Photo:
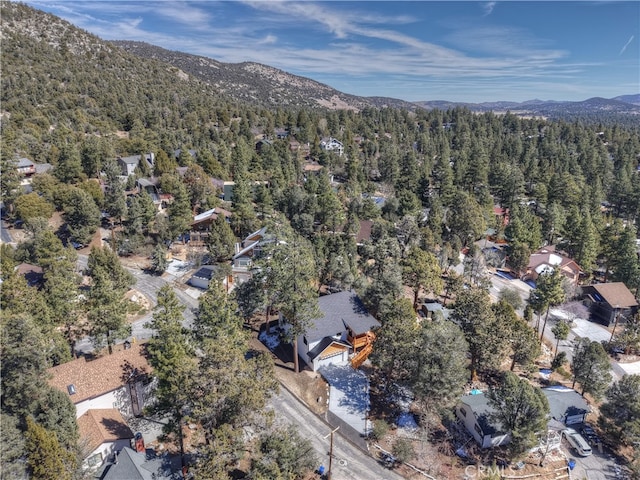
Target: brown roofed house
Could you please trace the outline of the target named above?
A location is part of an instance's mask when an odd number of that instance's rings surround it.
[[[546,271],[550,271],[556,268],[560,268],[560,273],[572,282],[572,284],[577,286],[580,277],[581,269],[577,263],[572,259],[555,251],[555,246],[545,246],[533,253],[530,257],[526,272],[522,280],[536,280],[538,276]]]
[[[607,326],[614,322],[618,316],[627,317],[635,314],[638,310],[639,303],[623,282],[614,282],[612,283],[606,283],[589,285],[582,287],[586,302],[590,307],[593,319]]]
[[[50,385],[67,394],[76,407],[76,417],[80,418],[88,409],[105,409],[116,408],[126,417],[141,415],[145,402],[149,400],[151,387],[149,386],[151,367],[147,361],[145,345],[126,342],[115,347],[112,355],[105,354],[93,360],[88,360],[84,357],[50,368],[51,379],[49,381]]]
[[[43,269],[39,266],[26,263],[21,263],[15,267],[16,274],[23,276],[26,280],[29,286],[41,286],[44,280],[44,276]]]
[[[89,468],[94,468],[100,465],[113,453],[131,445],[131,441],[134,437],[133,433],[125,421],[121,413],[116,408],[110,408],[106,409],[92,409],[88,410],[77,419],[80,437],[85,453],[85,466]]]

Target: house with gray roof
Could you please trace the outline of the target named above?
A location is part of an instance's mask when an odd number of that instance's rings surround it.
[[[317,371],[320,367],[333,364],[344,364],[348,363],[350,355],[371,343],[372,331],[381,325],[367,310],[355,292],[351,291],[344,291],[337,293],[320,297],[318,302],[321,313],[321,317],[314,319],[306,332],[297,338],[299,356],[313,371]]]
[[[93,478],[103,480],[176,480],[184,478],[181,472],[181,466],[180,457],[176,455],[171,456],[167,454],[159,456],[152,453],[144,452],[138,452],[128,447],[124,447],[114,457],[112,461],[106,464]]]
[[[133,175],[136,168],[139,164],[143,155],[134,155],[132,156],[122,157],[118,157],[117,161],[120,166],[123,176],[128,176]],[[155,158],[154,153],[144,154],[144,158],[147,163],[149,169],[153,169]]]
[[[466,395],[461,398],[455,412],[457,417],[476,441],[481,448],[490,448],[507,444],[511,438],[509,432],[504,432],[502,426],[491,420],[490,417],[493,412],[493,408],[489,405],[487,396],[483,393]]]
[[[547,398],[550,408],[550,414],[552,418],[568,426],[586,422],[586,417],[591,410],[584,397],[573,389],[559,385],[541,389]]]
[[[495,412],[490,405],[487,396],[483,393],[466,395],[461,398],[455,411],[457,417],[481,448],[490,448],[507,444],[511,439],[511,435],[501,425],[490,417]],[[549,402],[550,412],[548,424],[548,431],[553,433],[545,437],[557,437],[556,433],[564,425],[572,425],[583,423],[590,410],[584,398],[573,389],[562,386],[554,386],[541,389]]]

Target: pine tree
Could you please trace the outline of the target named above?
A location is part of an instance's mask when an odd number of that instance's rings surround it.
[[[574,376],[573,387],[576,383],[580,383],[582,389],[581,394],[588,393],[599,399],[603,394],[611,381],[610,365],[609,358],[601,343],[586,338],[582,338],[576,348],[573,355],[572,368]]]
[[[418,247],[414,247],[403,262],[403,280],[406,285],[410,286],[414,294],[413,306],[417,311],[418,305],[418,300],[420,291],[424,291],[427,295],[431,293],[439,294],[443,287],[441,276],[442,273],[435,256],[429,252],[423,250]]]
[[[59,443],[55,433],[46,429],[34,421],[31,417],[27,417],[26,443],[27,459],[27,464],[29,468],[32,480],[50,480],[54,474],[57,479],[64,480],[71,480],[76,466],[74,456],[67,451],[65,451]]]
[[[184,308],[179,302],[175,293],[169,285],[164,285],[158,292],[158,301],[153,314],[153,319],[147,326],[155,331],[154,335],[149,341],[147,346],[150,363],[154,369],[154,374],[158,380],[158,385],[155,393],[157,401],[153,408],[156,412],[167,414],[170,420],[166,429],[178,436],[182,463],[184,467],[184,455],[183,430],[186,414],[192,404],[191,399],[191,387],[197,364],[192,348],[189,343],[189,337],[182,325],[182,315]]]
[[[130,335],[131,325],[126,322],[127,306],[123,294],[117,287],[113,280],[105,270],[97,269],[93,272],[92,285],[88,297],[87,308],[87,318],[89,322],[89,333],[93,343],[97,346],[107,346],[110,355],[113,346],[119,338],[125,338]]]
[[[489,404],[494,412],[491,416],[492,420],[500,424],[504,430],[511,433],[511,440],[508,448],[514,456],[521,454],[536,444],[537,440],[536,435],[547,428],[547,417],[549,413],[549,405],[546,397],[539,388],[531,385],[527,379],[521,378],[510,372],[505,372],[502,381],[498,386],[490,388],[487,394]]]
[[[292,342],[294,351],[294,369],[297,374],[299,369],[297,346],[297,337],[304,333],[314,318],[318,318],[320,313],[318,309],[317,298],[317,270],[311,245],[288,228],[280,227],[277,240],[265,246],[263,260],[260,264],[261,268],[267,268],[269,279],[268,283],[275,294],[273,305],[282,313],[283,319],[288,323],[287,340]]]

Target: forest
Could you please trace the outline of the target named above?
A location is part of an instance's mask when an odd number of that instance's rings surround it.
[[[580,282],[620,281],[639,297],[640,275],[637,226],[640,219],[640,133],[637,127],[608,123],[572,123],[455,108],[448,111],[367,107],[357,111],[286,107],[272,108],[230,100],[205,82],[180,76],[176,67],[136,57],[25,5],[3,2],[1,199],[6,222],[20,221],[29,239],[15,246],[1,244],[2,313],[2,478],[43,478],[83,478],[74,407],[65,396],[47,384],[47,368],[72,360],[75,342],[89,335],[96,348],[109,348],[128,336],[124,295],[134,282],[118,256],[150,256],[153,270],[165,271],[167,248],[190,232],[194,215],[218,206],[231,211],[229,223],[220,216],[207,233],[207,257],[227,274],[235,243],[264,226],[280,238],[257,263],[261,270],[229,297],[212,287],[202,296],[193,331],[181,327],[181,312],[170,289],[159,292],[151,326],[158,332],[147,348],[159,382],[157,408],[179,437],[183,423],[193,420],[204,427],[207,447],[196,470],[205,478],[229,478],[247,448],[253,461],[244,478],[300,478],[314,462],[301,453],[303,440],[272,428],[267,417],[259,415],[276,387],[271,364],[261,355],[247,357],[248,341],[242,322],[271,307],[285,313],[297,332],[303,332],[316,313],[319,292],[354,289],[382,324],[371,360],[380,390],[410,386],[420,407],[422,426],[444,424],[469,378],[504,376],[504,384],[523,389],[503,368],[504,362],[525,375],[539,354],[539,342],[530,322],[580,292],[562,289],[557,276],[544,279],[520,318],[513,298],[490,303],[487,277],[475,274],[494,261],[484,256],[475,243],[486,237],[504,243],[511,271],[524,269],[532,251],[552,244],[576,261],[584,273]],[[639,388],[631,376],[612,385],[592,375],[605,350],[585,343],[572,368],[581,387],[598,399],[606,399],[602,424],[615,445],[633,445],[640,430],[639,406],[624,393]],[[424,297],[452,299],[454,322],[424,322],[416,329],[416,307]],[[88,246],[101,224],[112,232],[109,247],[91,249],[83,283],[73,242]],[[153,178],[170,201],[160,213],[148,194],[133,195],[137,180]],[[14,164],[20,157],[53,167],[49,173],[35,174],[26,193]],[[20,262],[41,266],[45,278],[40,289],[32,288],[14,269]],[[635,318],[615,341],[640,352],[640,318]],[[155,155],[152,164],[141,160],[134,174],[123,179],[118,157]],[[522,433],[512,448],[515,457],[531,445],[536,425],[514,425]],[[250,447],[243,447],[239,427],[250,425],[261,433]],[[224,202],[213,180],[234,182],[233,202]],[[334,138],[344,145],[343,155],[321,148],[323,139]],[[358,245],[356,238],[362,221],[371,221],[371,238]],[[449,272],[466,251],[463,276]],[[509,210],[508,224],[494,214],[494,206]],[[631,406],[634,413],[620,420],[617,405]],[[64,221],[58,230],[50,226],[55,215]],[[525,396],[533,405],[537,395],[527,391]]]

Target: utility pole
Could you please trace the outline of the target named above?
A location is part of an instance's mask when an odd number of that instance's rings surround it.
[[[333,447],[333,439],[334,433],[341,427],[337,427],[324,437],[325,439],[330,436],[330,443],[329,460],[329,464],[327,473],[326,478],[327,480],[331,480],[332,470]]]
[[[614,337],[620,314],[620,312],[619,305],[616,305],[615,320],[614,326],[613,328],[609,342],[610,343],[612,342]]]

